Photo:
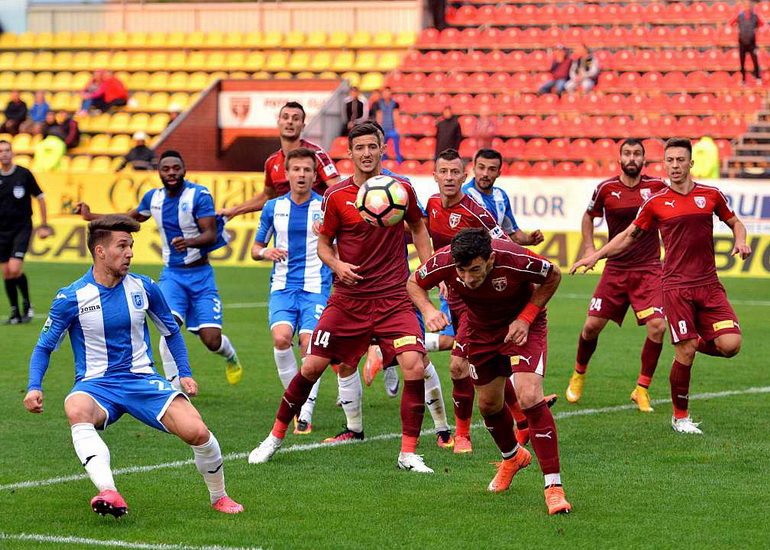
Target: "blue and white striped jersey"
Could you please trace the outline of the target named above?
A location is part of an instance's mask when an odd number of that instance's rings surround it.
[[[274,263],[271,279],[271,292],[287,289],[300,289],[307,292],[329,294],[332,280],[332,272],[319,258],[317,252],[318,237],[313,232],[313,223],[321,217],[322,197],[313,191],[309,200],[300,205],[291,200],[290,194],[285,195],[268,201],[263,208],[260,221],[260,226],[254,241],[266,244],[274,237],[274,247],[288,250],[288,260]]]
[[[75,382],[122,373],[149,374],[154,373],[152,349],[146,315],[150,317],[162,336],[172,336],[180,331],[156,283],[148,277],[129,273],[114,288],[107,288],[96,283],[91,268],[84,276],[70,285],[58,291],[36,346],[49,354],[56,349],[67,331],[69,333],[75,361]]]
[[[498,187],[492,186],[492,193],[488,195],[477,190],[475,186],[475,177],[462,187],[462,190],[477,202],[486,208],[495,218],[498,224],[502,227],[506,234],[511,234],[519,229],[511,209],[510,199],[505,191]]]
[[[184,252],[178,252],[170,243],[175,237],[194,238],[201,235],[197,222],[200,218],[216,216],[213,199],[209,191],[206,187],[185,180],[180,194],[170,198],[164,188],[152,189],[143,196],[137,209],[140,214],[153,217],[156,223],[161,237],[163,263],[169,267],[182,267],[206,257],[207,253],[226,244],[228,235],[224,228],[224,222],[221,217],[217,217],[217,228],[218,240],[216,245],[206,249],[189,248]]]

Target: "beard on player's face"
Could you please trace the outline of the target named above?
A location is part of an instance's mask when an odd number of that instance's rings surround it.
[[[634,160],[623,162],[622,160],[620,166],[622,171],[625,175],[629,177],[634,178],[638,177],[642,170],[643,162],[638,161]]]
[[[173,170],[161,171],[160,175],[163,186],[168,190],[176,189],[183,183],[186,173],[186,169],[182,168],[178,170],[171,169]]]

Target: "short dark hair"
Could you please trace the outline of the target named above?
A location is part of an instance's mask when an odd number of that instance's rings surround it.
[[[7,144],[12,151],[12,146],[10,141],[4,139],[0,139],[0,144]]]
[[[671,138],[666,142],[664,150],[665,151],[671,148],[679,147],[683,148],[687,150],[692,159],[692,144],[689,138],[685,138],[673,137],[675,138]]]
[[[438,154],[435,159],[436,163],[439,160],[453,161],[459,159],[464,167],[464,162],[456,149],[451,148],[447,148]]]
[[[139,222],[125,214],[111,214],[106,215],[99,219],[91,221],[88,225],[88,233],[87,246],[93,257],[95,247],[109,238],[113,232],[121,232],[134,233],[140,231],[140,226]]]
[[[166,158],[178,158],[184,166],[184,160],[182,156],[178,151],[174,150],[165,150],[160,156],[159,160],[159,164]]]
[[[314,151],[308,148],[304,147],[299,147],[288,152],[285,157],[285,161],[284,166],[287,171],[289,167],[290,160],[300,158],[309,158],[313,160],[313,170],[316,171],[316,155]]]
[[[640,139],[634,138],[627,138],[622,142],[618,151],[622,151],[623,147],[628,146],[638,146],[642,148],[643,155],[646,155],[646,151],[643,143]]]
[[[370,122],[366,121],[354,126],[350,131],[348,135],[348,144],[352,149],[353,140],[358,137],[369,135],[373,135],[377,136],[378,143],[382,146],[383,137],[383,133],[380,126]]]
[[[302,112],[302,121],[304,122],[306,115],[305,111],[303,107],[299,102],[293,101],[289,101],[281,107],[279,111],[279,115],[284,109],[288,108],[297,109]]]
[[[452,257],[456,265],[463,267],[468,265],[475,259],[480,257],[487,261],[491,255],[492,251],[492,241],[491,237],[486,229],[476,228],[468,228],[460,231],[452,238],[451,245],[451,251]]]
[[[473,159],[474,165],[478,158],[483,158],[491,160],[495,159],[500,161],[501,167],[503,162],[503,158],[502,154],[498,151],[494,149],[490,148],[482,148],[476,152]]]

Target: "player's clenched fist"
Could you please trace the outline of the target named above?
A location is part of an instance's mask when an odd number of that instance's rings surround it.
[[[505,343],[511,342],[515,345],[520,346],[526,344],[530,325],[527,322],[517,318],[509,327],[509,330],[504,340]]]
[[[23,402],[25,407],[29,412],[34,413],[43,413],[43,393],[38,390],[30,390],[26,395]]]
[[[188,247],[186,239],[178,236],[172,239],[170,243],[178,252],[185,252]]]
[[[191,397],[195,397],[198,393],[198,384],[193,378],[189,377],[183,377],[179,379],[179,380],[183,390],[187,395]]]
[[[447,316],[442,312],[436,309],[433,310],[425,315],[425,320],[426,328],[431,332],[437,332],[443,329],[448,326],[449,322]]]
[[[333,271],[340,281],[348,285],[353,285],[358,281],[363,280],[363,277],[359,275],[355,272],[360,266],[350,264],[345,262],[340,261],[335,264]]]

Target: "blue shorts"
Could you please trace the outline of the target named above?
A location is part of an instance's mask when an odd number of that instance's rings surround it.
[[[222,306],[215,280],[213,269],[209,264],[197,267],[191,268],[174,268],[164,267],[158,284],[173,314],[183,320],[188,330],[194,332],[202,328],[212,327],[222,329]]]
[[[445,298],[441,297],[440,300],[440,309],[447,317],[450,323],[439,333],[442,335],[446,335],[454,337],[455,333],[452,322],[452,315],[450,310],[449,305]]]
[[[277,325],[285,324],[292,327],[293,332],[300,333],[313,333],[329,298],[329,294],[308,292],[301,289],[286,289],[272,292],[269,299],[269,323],[271,331]]]
[[[156,373],[148,374],[137,374],[126,372],[77,382],[67,398],[75,394],[82,393],[89,395],[106,414],[107,418],[103,426],[96,428],[103,429],[115,422],[125,413],[156,429],[163,431],[168,431],[160,421],[173,400],[178,395],[188,398],[185,394],[173,388],[167,380]]]

